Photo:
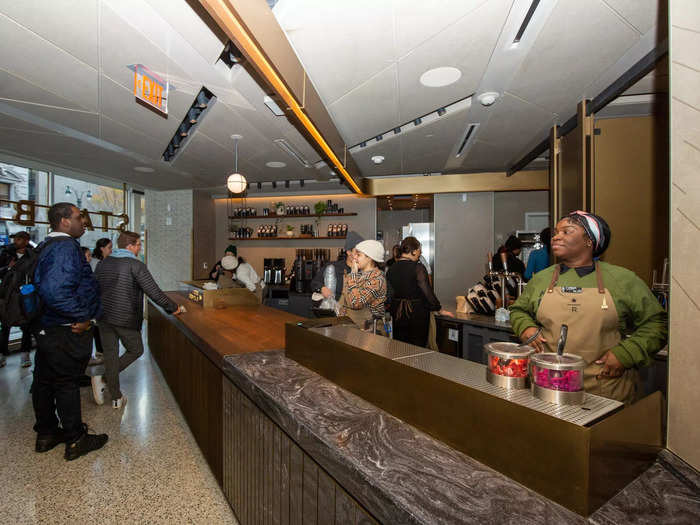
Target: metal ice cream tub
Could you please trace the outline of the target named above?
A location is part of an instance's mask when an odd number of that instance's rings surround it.
[[[486,344],[484,347],[487,353],[487,361],[486,378],[488,382],[496,386],[506,389],[526,389],[529,385],[529,366],[530,356],[534,353],[534,349],[530,346],[507,342],[496,342]]]
[[[541,400],[562,405],[574,405],[581,404],[584,398],[583,377],[586,364],[582,357],[567,353],[560,355],[556,353],[542,353],[533,355],[530,360],[531,384],[533,395]]]

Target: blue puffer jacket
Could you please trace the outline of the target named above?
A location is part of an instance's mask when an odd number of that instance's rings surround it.
[[[41,327],[64,325],[98,318],[102,312],[98,282],[94,277],[90,266],[83,254],[79,244],[75,239],[60,239],[46,244],[46,239],[38,248],[40,252],[34,276],[34,283],[44,304],[44,311],[39,322]]]

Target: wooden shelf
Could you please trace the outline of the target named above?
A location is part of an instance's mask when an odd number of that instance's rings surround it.
[[[262,237],[240,238],[229,238],[229,240],[234,241],[280,241],[293,240],[345,240],[347,237],[318,237],[310,236],[306,237],[296,236],[291,237],[287,236],[280,237]]]
[[[230,216],[227,218],[232,219],[240,220],[249,219],[273,219],[296,218],[303,218],[314,219],[328,217],[334,217],[357,216],[357,213],[334,213],[332,214],[323,214],[319,216],[314,214],[303,215],[299,214],[289,215],[279,215],[273,214],[266,216],[262,215],[244,216]]]

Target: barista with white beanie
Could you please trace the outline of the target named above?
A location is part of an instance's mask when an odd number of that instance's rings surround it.
[[[345,313],[357,325],[361,328],[366,328],[371,320],[378,317],[383,318],[385,311],[385,304],[387,292],[387,287],[385,274],[377,265],[384,262],[384,246],[377,240],[365,240],[356,245],[356,256],[352,262],[350,272],[346,277],[346,281],[341,298],[339,302],[344,307]]]

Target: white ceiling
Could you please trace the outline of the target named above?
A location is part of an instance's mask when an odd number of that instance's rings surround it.
[[[545,137],[549,126],[569,119],[581,97],[593,98],[656,45],[658,0],[542,0],[519,46],[510,45],[532,0],[425,0],[417,3],[398,0],[279,0],[273,10],[349,147],[384,133],[384,139],[352,151],[364,176],[445,172],[501,170],[511,165]],[[241,134],[239,167],[251,181],[315,179],[321,172],[301,166],[273,143],[284,138],[313,164],[321,159],[285,117],[275,117],[263,104],[264,91],[243,68],[228,69],[216,63],[224,45],[184,0],[0,0],[0,152],[58,167],[157,189],[221,187],[234,162],[231,134]],[[145,108],[133,100],[133,72],[126,67],[140,62],[170,81],[167,119]],[[218,98],[174,163],[160,160],[165,148],[202,85]],[[442,65],[460,69],[461,78],[447,87],[428,88],[418,82],[423,72]],[[658,92],[663,75],[649,76],[626,94],[637,95]],[[481,124],[468,151],[458,158],[455,154],[470,122]],[[386,132],[447,105],[446,115],[403,126],[399,135]],[[487,109],[469,95],[496,90],[501,98]],[[640,110],[643,99],[630,99],[629,105],[619,104],[621,115]],[[154,174],[135,173],[134,166],[153,166]],[[285,162],[285,169],[267,168],[269,161]],[[375,154],[386,157],[381,165],[370,161]]]
[[[497,91],[502,97],[488,109],[473,101],[469,108],[446,114],[430,127],[406,125],[398,136],[385,135],[383,140],[352,151],[365,176],[405,173],[505,170],[546,137],[548,128],[573,116],[579,100],[596,96],[656,45],[659,0],[542,0],[518,46],[511,45],[532,0],[435,0],[419,2],[362,0],[350,2],[319,0],[280,0],[273,10],[347,143],[352,146],[475,93]],[[457,83],[443,87],[425,87],[418,80],[425,71],[442,66],[457,67],[463,74]],[[471,148],[461,157],[454,156],[469,123],[481,123]],[[376,165],[369,159],[377,154],[385,157],[384,164]]]
[[[320,158],[285,117],[275,117],[263,103],[264,92],[239,65],[231,71],[216,62],[224,45],[183,0],[0,0],[0,114],[0,150],[15,156],[39,160],[55,166],[158,189],[222,186],[233,167],[233,143],[229,136],[235,133],[243,135],[239,148],[239,166],[252,182],[291,179],[316,179],[317,170],[305,168],[275,145],[273,140],[284,138],[313,164]],[[175,89],[169,92],[167,119],[151,111],[134,101],[132,72],[127,66],[140,62],[167,79]],[[203,85],[218,97],[183,151],[171,164],[161,160],[162,153]],[[134,172],[134,166],[152,166],[156,171],[150,175]],[[282,161],[288,165],[281,169],[267,168],[266,162]]]

